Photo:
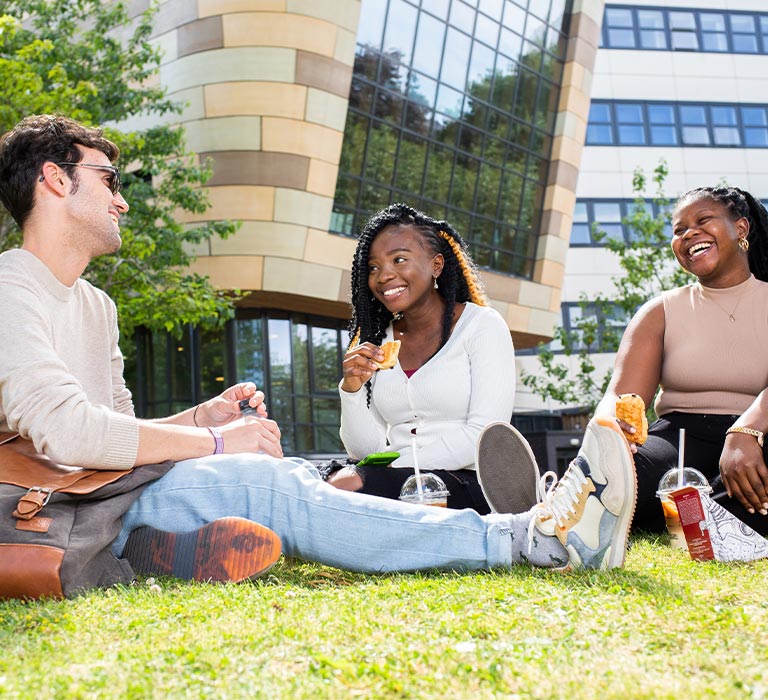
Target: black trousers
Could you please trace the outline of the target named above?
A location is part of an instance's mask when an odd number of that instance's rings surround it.
[[[714,490],[710,496],[761,535],[768,535],[768,516],[748,513],[738,501],[728,497],[719,474],[719,461],[724,445],[726,430],[738,419],[737,415],[694,414],[675,412],[665,415],[650,425],[647,442],[639,447],[634,459],[638,480],[638,493],[637,506],[632,529],[654,532],[665,532],[665,523],[660,502],[656,494],[659,481],[666,471],[678,464],[679,429],[685,428],[685,443],[684,466],[696,468],[706,476]],[[768,444],[763,451],[764,458],[768,457]]]
[[[475,471],[466,469],[462,470],[447,470],[432,469],[424,470],[437,476],[445,483],[450,494],[447,500],[447,507],[454,509],[472,508],[482,515],[490,513],[490,508],[482,493]],[[357,466],[357,471],[363,482],[363,487],[357,492],[393,499],[398,499],[403,485],[409,476],[414,475],[414,469],[410,468],[371,466]]]

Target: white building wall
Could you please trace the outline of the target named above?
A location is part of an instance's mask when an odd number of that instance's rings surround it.
[[[622,50],[600,48],[597,53],[591,91],[591,99],[723,103],[768,103],[768,55],[757,55],[690,52]],[[760,199],[768,200],[768,149],[584,146],[577,187],[577,198],[633,199],[632,174],[640,166],[649,176],[662,158],[666,160],[669,171],[664,194],[672,200],[691,188],[726,183],[746,189]],[[570,247],[566,260],[562,302],[577,302],[585,295],[588,299],[598,292],[609,293],[613,288],[612,278],[621,273],[615,256],[604,248]],[[766,0],[635,0],[631,5],[687,9],[768,12]],[[518,381],[515,409],[517,413],[555,410],[565,407],[542,401]],[[517,371],[539,372],[536,356],[520,356],[517,360]],[[594,358],[598,368],[611,368],[613,356],[603,354]],[[651,182],[645,195],[653,197],[655,184]],[[607,1],[607,5],[631,3]]]

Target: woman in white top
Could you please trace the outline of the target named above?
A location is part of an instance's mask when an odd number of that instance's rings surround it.
[[[437,221],[403,204],[393,204],[375,215],[361,232],[352,267],[352,346],[345,357],[341,384],[341,438],[351,459],[358,460],[373,452],[395,451],[401,454],[391,467],[371,466],[349,467],[331,475],[328,482],[340,488],[397,499],[405,479],[414,473],[413,464],[442,478],[449,490],[448,508],[470,507],[482,513],[490,512],[476,478],[475,449],[481,431],[490,422],[511,420],[515,387],[514,350],[507,324],[488,304],[474,265],[459,234],[446,221]],[[390,340],[401,340],[398,362],[393,369],[379,371],[374,362],[384,359],[380,346]]]

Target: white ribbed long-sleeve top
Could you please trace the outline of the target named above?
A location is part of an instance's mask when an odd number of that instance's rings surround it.
[[[364,386],[355,393],[341,391],[341,438],[350,457],[357,460],[370,453],[391,450],[399,452],[400,456],[392,466],[413,466],[411,430],[416,427],[416,445],[419,468],[427,469],[475,469],[475,445],[483,427],[493,421],[510,421],[514,404],[515,388],[514,349],[510,333],[502,317],[492,307],[481,307],[468,302],[449,339],[440,351],[408,378],[398,363],[393,369],[377,371],[372,379],[372,399],[370,409],[366,405],[367,393]],[[392,325],[387,330],[386,340],[393,340]]]

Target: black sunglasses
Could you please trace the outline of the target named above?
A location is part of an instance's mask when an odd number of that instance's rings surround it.
[[[110,173],[109,183],[109,187],[114,196],[120,191],[121,187],[120,171],[116,166],[84,163],[61,162],[56,164],[60,166],[70,166],[85,167],[104,171]]]

